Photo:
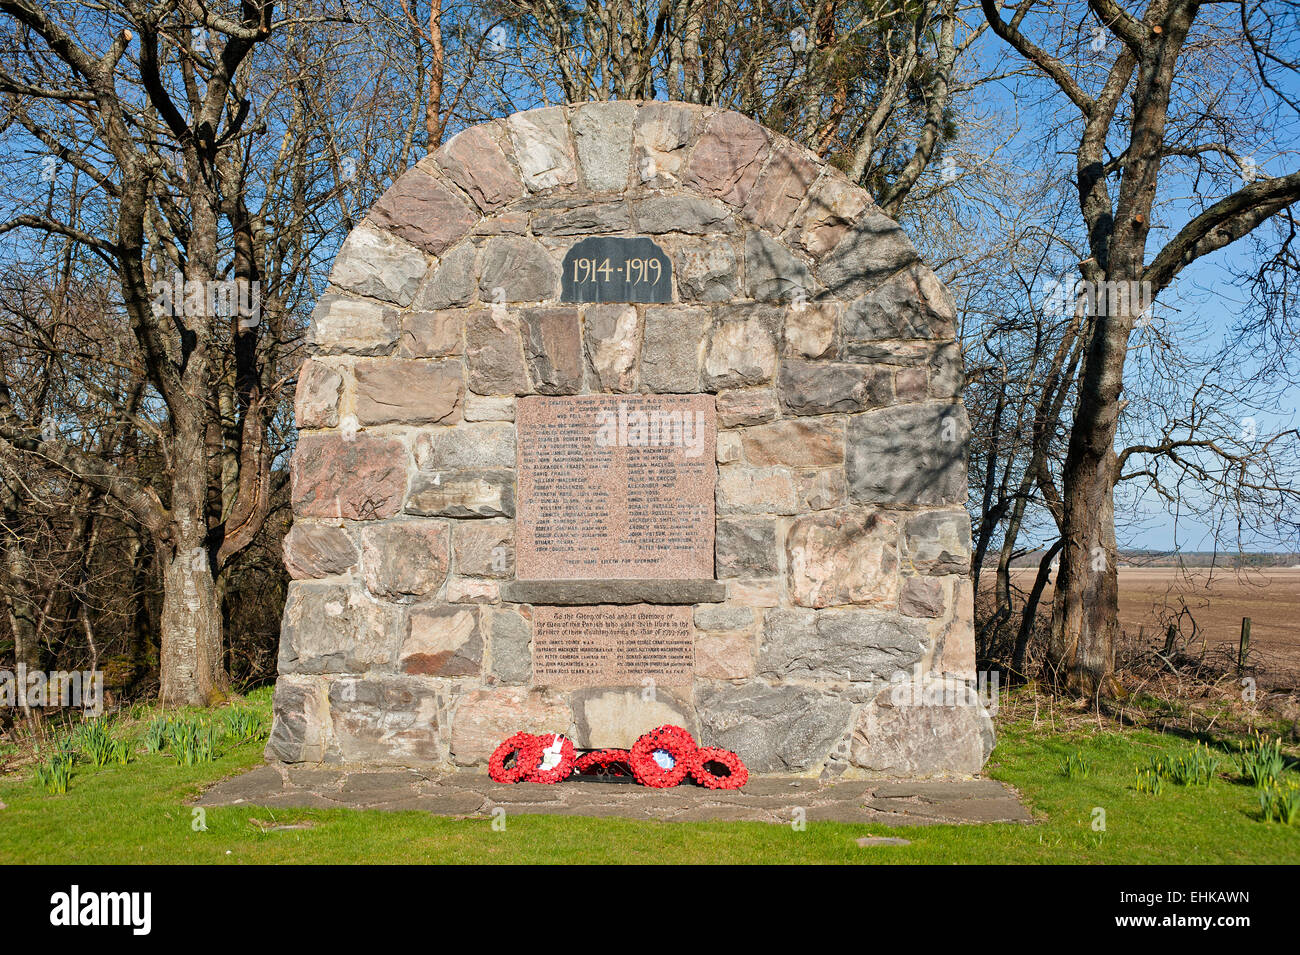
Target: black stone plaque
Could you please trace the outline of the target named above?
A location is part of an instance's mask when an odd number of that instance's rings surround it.
[[[590,237],[577,242],[565,255],[563,264],[561,301],[573,303],[628,302],[659,303],[670,302],[672,297],[672,261],[653,240],[643,237]]]

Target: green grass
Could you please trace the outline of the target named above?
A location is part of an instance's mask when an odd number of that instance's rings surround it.
[[[186,767],[168,753],[147,754],[144,740],[151,712],[141,712],[138,721],[114,730],[136,746],[129,764],[95,768],[79,759],[66,795],[46,795],[27,771],[0,779],[0,863],[428,863],[432,862],[737,863],[1300,863],[1300,826],[1262,822],[1257,790],[1239,780],[1227,752],[1209,785],[1184,787],[1167,781],[1160,796],[1137,792],[1135,770],[1161,755],[1174,757],[1191,751],[1191,741],[1138,730],[1057,733],[1023,722],[1001,723],[999,744],[987,772],[1018,787],[1041,822],[1032,826],[989,825],[900,828],[809,822],[805,831],[759,823],[663,823],[610,819],[509,815],[505,831],[494,831],[488,818],[456,820],[415,813],[239,807],[206,809],[206,831],[195,831],[193,811],[183,803],[204,785],[260,763],[262,741],[226,744],[213,761]],[[853,840],[865,834],[902,836],[913,841],[906,847],[859,848]],[[1076,753],[1088,763],[1087,778],[1069,778],[1061,769]],[[278,824],[310,822],[312,828],[271,831],[250,820]],[[244,704],[266,712],[270,697],[261,692]],[[1094,808],[1105,809],[1106,832],[1093,830]],[[1283,773],[1284,779],[1300,779],[1293,766]]]

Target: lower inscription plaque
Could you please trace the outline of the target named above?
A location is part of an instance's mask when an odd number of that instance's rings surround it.
[[[517,478],[516,573],[519,580],[712,579],[713,557],[716,413],[712,395],[592,395],[520,398],[517,407]]]
[[[694,663],[693,652],[692,607],[641,605],[620,606],[540,607],[534,608],[533,683],[559,687],[620,685],[643,686],[648,679],[661,686],[690,686]]]

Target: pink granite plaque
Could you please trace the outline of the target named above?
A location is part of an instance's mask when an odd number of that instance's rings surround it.
[[[690,686],[693,672],[693,637],[690,607],[636,604],[617,606],[536,607],[534,611],[533,683],[540,685],[563,687],[642,685],[648,679],[661,686]]]
[[[592,579],[700,579],[713,577],[716,412],[712,395],[591,395],[556,397],[521,397],[516,408],[517,460],[516,575],[519,580]]]

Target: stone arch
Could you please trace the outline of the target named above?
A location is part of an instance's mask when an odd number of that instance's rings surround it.
[[[466,129],[399,177],[344,241],[316,310],[294,407],[301,436],[292,461],[294,523],[284,550],[293,581],[285,610],[270,759],[465,766],[484,762],[494,742],[519,729],[573,733],[579,745],[616,745],[660,722],[679,722],[740,753],[755,771],[925,774],[978,771],[992,746],[990,722],[975,696],[962,376],[952,299],[895,222],[836,169],[782,136],[728,110],[659,101],[589,103],[527,111]],[[516,406],[520,398],[609,394],[707,396],[716,411],[714,565],[710,578],[608,587],[609,602],[689,606],[695,668],[685,684],[646,695],[622,685],[562,689],[533,682],[531,643],[536,607],[575,600],[514,578]],[[670,301],[584,304],[564,301],[560,265],[573,243],[592,236],[649,237],[672,262]],[[901,673],[940,704],[901,706],[890,678]]]

